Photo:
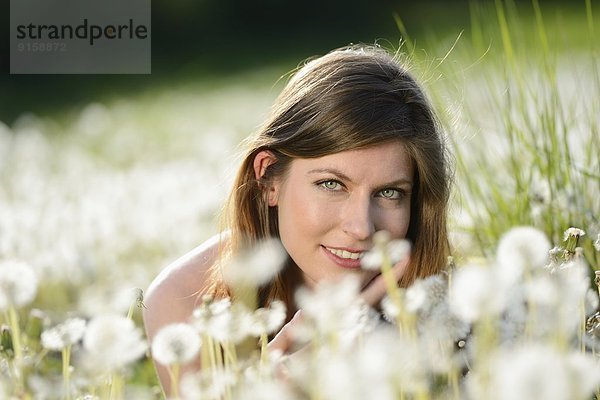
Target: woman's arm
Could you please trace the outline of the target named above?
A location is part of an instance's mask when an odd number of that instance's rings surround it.
[[[217,260],[220,245],[223,235],[215,235],[202,244],[169,265],[153,280],[146,292],[144,302],[146,307],[143,312],[143,318],[148,340],[150,344],[157,332],[165,325],[180,322],[188,322],[194,309],[199,303],[198,293],[208,286],[210,278],[210,269]],[[154,361],[155,367],[163,390],[168,397],[171,391],[169,374],[166,367]],[[199,361],[182,367],[181,374],[200,369]]]

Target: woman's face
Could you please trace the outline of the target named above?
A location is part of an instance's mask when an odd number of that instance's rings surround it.
[[[310,286],[324,279],[335,279],[347,274],[359,274],[364,286],[376,273],[360,270],[360,256],[371,248],[373,235],[376,231],[383,230],[390,232],[393,238],[402,238],[406,235],[410,220],[411,193],[413,182],[413,165],[402,143],[392,142],[358,150],[351,150],[311,159],[294,159],[284,177],[275,182],[272,190],[270,204],[278,206],[279,229],[282,242],[291,257],[301,270],[306,284]]]

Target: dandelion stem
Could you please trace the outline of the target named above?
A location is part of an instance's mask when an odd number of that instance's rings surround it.
[[[261,351],[261,358],[260,356],[261,362],[261,367],[266,367],[268,363],[268,355],[267,348],[268,340],[268,336],[266,332],[262,332],[260,337]]]
[[[171,388],[172,396],[171,398],[176,400],[180,399],[179,392],[179,383],[180,365],[177,363],[175,363],[170,366],[169,371],[170,376],[171,380]]]
[[[228,359],[230,363],[234,366],[238,365],[237,364],[237,357],[236,353],[235,348],[230,342],[225,342],[224,344],[225,356],[227,361]]]
[[[7,319],[12,332],[13,350],[14,348],[15,359],[20,366],[22,359],[22,353],[21,336],[18,315],[14,307],[8,307],[8,314]]]
[[[137,301],[134,301],[130,306],[127,314],[127,318],[129,319],[133,319],[133,316],[134,310],[137,304]]]
[[[206,334],[203,334],[202,340],[202,344],[200,353],[200,357],[201,367],[206,368],[210,366],[210,354],[209,356],[211,343],[210,337]]]
[[[67,345],[62,351],[62,363],[63,385],[64,397],[66,400],[70,400],[71,396],[70,383],[70,367],[71,349],[71,345]]]
[[[122,390],[123,382],[119,374],[112,374],[110,377],[110,398],[111,400],[118,399],[122,399]]]
[[[448,373],[448,382],[451,389],[454,397],[454,399],[459,400],[460,398],[459,385],[459,378],[458,369],[455,367],[451,367]]]
[[[209,350],[210,348],[209,356],[209,360],[210,368],[214,370],[216,370],[219,366],[217,365],[216,352],[215,348],[218,344],[211,338],[209,344]]]
[[[216,363],[221,370],[224,366],[223,357],[223,346],[216,342],[215,347]]]

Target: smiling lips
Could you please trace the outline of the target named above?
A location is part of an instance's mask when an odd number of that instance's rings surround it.
[[[365,252],[364,251],[358,252],[352,252],[345,250],[337,249],[326,247],[324,246],[326,250],[335,255],[338,257],[345,259],[358,260],[363,256]]]

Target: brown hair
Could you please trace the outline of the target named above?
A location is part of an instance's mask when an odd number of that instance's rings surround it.
[[[409,266],[400,284],[406,286],[418,278],[438,273],[446,264],[449,251],[446,220],[450,186],[450,172],[444,142],[432,108],[420,86],[396,58],[383,49],[369,46],[353,46],[336,50],[306,63],[290,80],[275,103],[270,116],[256,133],[246,140],[247,149],[226,207],[226,226],[231,232],[226,254],[234,253],[243,247],[255,244],[265,237],[279,237],[276,210],[267,204],[265,189],[275,177],[283,177],[294,158],[314,158],[348,150],[364,148],[390,141],[402,141],[413,163],[415,172],[410,221],[407,236],[414,246]],[[292,263],[275,279],[260,290],[264,304],[277,297],[290,304],[294,281],[289,279],[297,268]],[[262,150],[270,150],[277,158],[277,162],[269,166],[260,181],[256,179],[253,164],[255,156]],[[215,294],[229,293],[215,271],[214,280],[210,290]]]

